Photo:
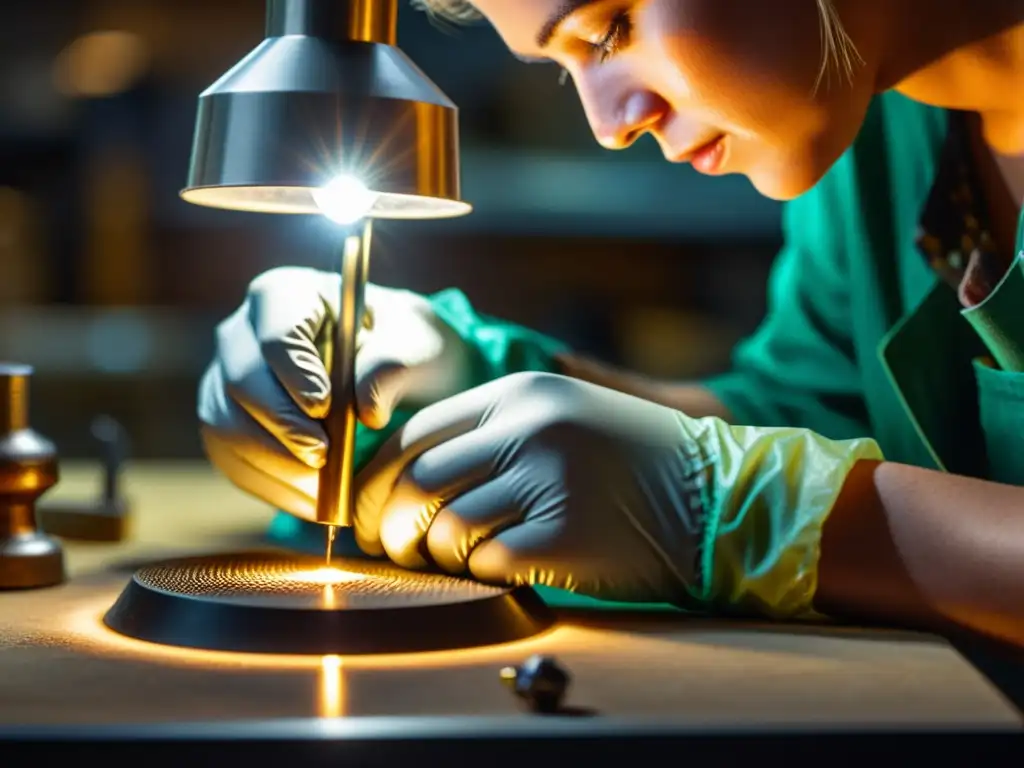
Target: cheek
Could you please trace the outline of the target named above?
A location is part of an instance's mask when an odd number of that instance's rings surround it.
[[[824,176],[854,141],[863,123],[872,94],[869,88],[847,86],[841,88],[837,86],[832,97],[818,104],[815,110],[807,110],[797,119],[781,119],[772,128],[749,139],[736,139],[735,170],[746,174],[761,193],[774,199],[789,200],[806,192]],[[779,130],[788,124],[789,131]]]
[[[810,99],[820,59],[817,18],[812,0],[803,0],[796,4],[805,11],[780,13],[778,1],[752,3],[748,0],[655,0],[639,15],[639,38],[650,54],[644,57],[660,70],[660,78],[681,111],[717,116],[725,127],[735,126],[743,133],[752,133],[769,127],[779,115],[781,105],[789,107]],[[782,0],[784,5],[795,4],[790,0]]]
[[[821,156],[803,151],[778,151],[761,147],[750,147],[748,152],[749,162],[743,163],[743,172],[758,192],[762,195],[773,200],[784,201],[792,200],[810,190],[827,172],[829,165]]]
[[[853,88],[835,72],[814,91],[823,59],[820,44],[819,16],[812,0],[751,3],[747,0],[662,0],[654,4],[645,19],[647,36],[643,39],[661,65],[656,74],[663,94],[683,118],[698,120],[730,134],[732,144],[729,171],[746,174],[762,194],[777,199],[791,199],[813,186],[853,141],[862,122],[872,91],[862,83]],[[789,9],[782,14],[780,4]]]

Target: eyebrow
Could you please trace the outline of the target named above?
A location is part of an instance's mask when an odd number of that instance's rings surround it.
[[[600,0],[565,0],[544,24],[536,36],[537,47],[542,49],[546,47],[557,33],[560,26],[566,19],[582,7],[592,4]]]

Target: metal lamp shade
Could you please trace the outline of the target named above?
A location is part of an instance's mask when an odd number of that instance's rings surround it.
[[[180,196],[190,203],[217,208],[270,213],[319,213],[313,193],[341,175],[355,177],[378,197],[366,216],[374,218],[409,219],[452,217],[468,213],[472,208],[460,198],[457,108],[437,86],[393,44],[395,0],[269,0],[266,39],[200,96],[188,181]]]

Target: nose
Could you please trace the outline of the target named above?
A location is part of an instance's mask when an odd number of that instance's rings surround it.
[[[591,127],[598,142],[606,148],[615,150],[628,148],[640,137],[655,127],[665,116],[668,110],[668,104],[654,93],[644,90],[630,92],[625,99],[619,102],[618,108],[610,110],[611,114],[604,118],[598,113],[590,118]]]

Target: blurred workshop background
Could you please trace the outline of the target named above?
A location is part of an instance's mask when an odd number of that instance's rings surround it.
[[[263,0],[28,0],[5,3],[0,25],[0,358],[36,366],[32,410],[35,427],[55,441],[66,458],[87,458],[96,451],[88,429],[95,414],[111,414],[127,428],[136,458],[187,458],[201,455],[194,417],[196,382],[211,355],[214,324],[238,305],[251,278],[276,264],[328,265],[336,254],[337,232],[322,218],[259,215],[198,208],[181,201],[198,93],[263,38]],[[398,43],[461,107],[464,194],[476,212],[456,221],[383,223],[376,228],[371,281],[426,292],[457,285],[480,309],[551,333],[596,356],[655,376],[686,378],[724,368],[732,342],[756,325],[764,309],[765,276],[780,239],[778,204],[761,199],[743,178],[709,179],[663,161],[651,138],[624,152],[604,152],[593,142],[572,85],[561,86],[556,68],[517,63],[487,26],[439,30],[422,14],[401,8]]]

